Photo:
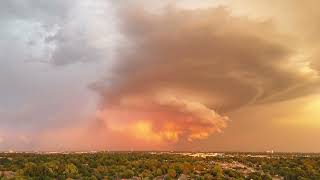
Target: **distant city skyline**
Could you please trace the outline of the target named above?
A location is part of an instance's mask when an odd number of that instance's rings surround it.
[[[191,0],[127,0],[123,1],[105,0],[50,1],[14,0],[0,1],[0,151],[99,151],[103,150],[118,151],[210,151],[215,152],[224,151],[263,152],[267,151],[282,152],[320,152],[320,145],[315,143],[320,134],[320,44],[319,1],[313,0],[300,1],[296,0],[205,0],[201,1]]]

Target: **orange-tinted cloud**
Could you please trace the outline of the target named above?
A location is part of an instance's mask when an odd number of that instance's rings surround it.
[[[99,119],[104,121],[107,125],[108,128],[114,131],[129,134],[143,140],[163,142],[177,142],[180,138],[184,138],[190,141],[207,138],[211,134],[217,132],[221,132],[226,126],[228,118],[218,114],[213,110],[198,102],[189,101],[185,99],[180,99],[176,97],[167,95],[147,96],[140,95],[135,97],[122,97],[121,102],[117,105],[109,106],[102,111],[99,116]]]
[[[132,8],[123,7],[119,13],[121,20],[121,31],[128,42],[120,47],[113,70],[107,78],[95,84],[94,88],[99,92],[102,98],[102,102],[100,111],[107,126],[116,131],[128,133],[138,137],[145,135],[144,139],[152,139],[156,141],[177,142],[182,138],[190,141],[198,139],[204,139],[216,132],[222,131],[227,125],[227,116],[217,114],[216,110],[223,114],[248,104],[265,103],[290,99],[312,93],[315,88],[319,83],[319,79],[308,63],[301,63],[300,59],[295,59],[296,53],[291,47],[291,38],[282,34],[275,29],[271,21],[257,21],[242,17],[233,16],[225,8],[217,8],[190,10],[182,10],[175,7],[167,7],[162,12],[154,13],[140,7]]]

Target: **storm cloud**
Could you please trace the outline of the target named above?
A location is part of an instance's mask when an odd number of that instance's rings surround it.
[[[128,42],[125,46],[119,48],[115,66],[111,74],[103,81],[96,83],[94,87],[100,93],[103,100],[101,108],[110,113],[110,109],[117,109],[117,111],[130,111],[146,112],[153,111],[159,113],[175,112],[179,114],[181,110],[179,106],[169,106],[165,108],[160,104],[155,104],[159,99],[159,94],[167,94],[182,102],[195,102],[206,109],[224,114],[248,105],[281,101],[303,96],[312,93],[313,87],[318,85],[318,76],[314,73],[314,69],[300,59],[296,59],[297,52],[290,46],[292,41],[289,37],[282,34],[273,27],[272,21],[251,20],[245,17],[231,15],[229,11],[224,8],[215,8],[191,10],[184,10],[169,5],[162,12],[153,13],[141,7],[131,8],[123,7],[119,13],[122,20],[120,24],[121,31]],[[205,118],[189,114],[181,120],[165,117],[156,114],[151,117],[145,113],[140,113],[135,119],[153,118],[158,120],[150,120],[151,126],[156,132],[162,132],[156,128],[168,122],[177,127],[190,123],[188,127],[195,127],[202,122]],[[106,120],[110,125],[116,121],[130,123],[132,117],[123,118],[119,115]],[[123,105],[130,99],[140,100],[145,106],[137,106],[127,107]],[[220,131],[226,126],[227,121],[218,115],[218,121],[212,116],[211,121],[222,122],[223,125],[216,129]],[[203,128],[202,132],[207,136],[217,131]],[[204,125],[213,129],[218,125],[213,123]],[[192,137],[194,133],[188,132],[186,138]],[[187,118],[196,119],[189,123]]]
[[[317,33],[319,29],[318,1],[309,0],[302,4],[299,0],[289,1],[265,1],[247,0],[243,1],[215,0],[195,1],[191,0],[163,1],[114,1],[96,0],[36,2],[30,0],[5,0],[0,2],[0,49],[0,144],[0,148],[33,149],[100,149],[129,150],[131,146],[146,149],[173,149],[182,143],[191,144],[202,142],[223,136],[225,131],[231,138],[229,129],[243,132],[248,131],[247,127],[256,127],[261,128],[272,121],[264,117],[259,127],[254,125],[259,118],[250,116],[255,115],[254,107],[276,107],[293,103],[290,107],[272,108],[282,110],[291,117],[296,117],[291,111],[301,99],[308,97],[308,101],[320,91],[319,40]],[[133,142],[131,145],[120,142]],[[249,119],[242,124],[244,118]],[[235,140],[229,140],[230,145]]]

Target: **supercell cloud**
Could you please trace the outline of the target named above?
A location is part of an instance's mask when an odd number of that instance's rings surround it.
[[[312,93],[307,90],[302,94],[295,92],[300,88],[307,88],[315,83],[313,72],[305,72],[299,64],[300,60],[293,59],[296,53],[289,45],[290,39],[275,30],[272,23],[268,21],[256,21],[243,17],[234,17],[224,8],[214,8],[194,10],[184,10],[170,6],[157,13],[153,13],[141,7],[131,8],[122,8],[119,13],[121,20],[120,25],[121,31],[128,43],[119,48],[115,65],[111,74],[94,86],[103,99],[101,107],[104,114],[102,118],[111,129],[118,130],[112,126],[129,128],[145,122],[147,130],[156,138],[177,141],[181,138],[191,141],[195,139],[203,139],[226,128],[228,123],[225,113],[249,104],[265,103],[284,100]]]
[[[196,1],[186,0],[156,2],[139,0],[130,3],[98,0],[63,1],[45,2],[6,0],[0,3],[1,42],[0,63],[0,148],[5,149],[9,148],[39,150],[64,149],[72,150],[101,149],[127,150],[131,148],[146,149],[173,149],[180,143],[196,143],[224,133],[238,119],[229,117],[233,112],[252,107],[263,106],[304,97],[318,93],[319,87],[319,44],[315,35],[319,28],[318,20],[319,14],[315,11],[306,17],[305,12],[312,7],[317,7],[313,0],[298,8],[297,1],[281,1],[276,7],[253,0],[239,1],[204,1],[197,6]],[[242,2],[246,2],[245,7],[252,5],[251,9],[244,8]],[[251,119],[249,124],[254,124],[255,120]]]

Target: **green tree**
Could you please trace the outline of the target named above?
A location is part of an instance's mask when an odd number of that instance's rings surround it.
[[[222,169],[220,165],[215,165],[212,171],[212,172],[215,176],[215,179],[219,180],[223,179],[223,173]]]
[[[161,176],[163,173],[161,169],[159,167],[156,171],[156,175],[159,176]]]
[[[168,172],[168,176],[172,178],[175,178],[176,176],[177,175],[175,170],[173,169],[169,169]]]
[[[70,164],[67,164],[65,168],[64,173],[67,177],[73,177],[78,175],[78,170],[76,166],[72,163],[68,163]]]
[[[134,172],[132,170],[128,169],[123,172],[123,177],[126,178],[132,178],[134,176]]]

